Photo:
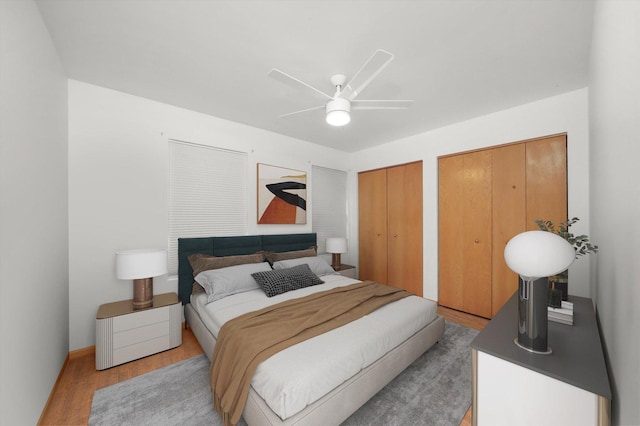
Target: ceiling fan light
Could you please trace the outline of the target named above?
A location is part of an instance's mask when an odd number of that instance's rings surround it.
[[[350,121],[350,114],[345,111],[341,111],[333,111],[328,113],[326,117],[327,123],[333,126],[337,127],[347,125]]]
[[[341,98],[337,98],[328,102],[326,106],[326,119],[327,123],[333,126],[344,126],[350,122],[350,102],[346,99]]]

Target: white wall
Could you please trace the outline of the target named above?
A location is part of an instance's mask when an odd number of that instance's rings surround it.
[[[424,214],[423,219],[424,237],[424,276],[423,297],[438,300],[438,229],[437,156],[524,140],[537,137],[566,132],[568,141],[568,208],[570,216],[578,216],[582,220],[572,229],[576,233],[587,233],[589,228],[588,151],[587,88],[477,118],[355,153],[350,176],[351,185],[357,189],[357,172],[419,160],[423,161]],[[589,297],[589,261],[579,260],[570,269],[569,294]],[[351,228],[356,234],[351,237],[352,247],[357,248],[357,194],[351,200]]]
[[[0,425],[23,425],[36,424],[67,355],[69,343],[68,326],[67,147],[67,80],[55,49],[34,2],[22,0],[1,0],[0,5],[0,169],[0,341]]]
[[[187,110],[71,80],[69,84],[69,248],[70,350],[95,345],[95,315],[100,304],[132,297],[132,282],[116,280],[114,270],[115,252],[124,249],[167,246],[169,157],[167,140],[174,139],[248,152],[247,191],[249,234],[297,233],[311,232],[312,210],[307,211],[307,225],[256,225],[256,163],[261,162],[306,171],[311,184],[311,164],[347,171],[348,157],[342,152]],[[177,291],[177,282],[166,277],[154,278],[154,293]]]
[[[592,293],[597,305],[597,311],[610,370],[610,378],[613,389],[613,425],[640,425],[640,300],[640,173],[638,167],[640,156],[640,58],[640,1],[607,1],[596,2],[590,68],[590,83],[591,188],[592,238],[600,244],[600,252],[592,261],[595,273],[592,277]]]

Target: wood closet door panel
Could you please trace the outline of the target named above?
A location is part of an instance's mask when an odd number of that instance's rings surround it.
[[[439,261],[439,304],[488,318],[492,317],[517,288],[518,277],[504,263],[504,247],[512,237],[526,230],[537,230],[535,219],[567,220],[567,172],[566,135],[559,135],[447,157],[439,158]]]
[[[518,288],[518,276],[507,265],[504,259],[504,249],[508,241],[516,235],[526,230],[526,195],[525,160],[526,150],[524,144],[516,144],[492,149],[492,192],[493,214],[492,222],[493,246],[492,273],[493,284],[492,289],[492,317],[496,314],[504,304]]]
[[[459,310],[463,310],[463,217],[461,213],[464,207],[463,185],[464,175],[464,159],[462,155],[447,157],[438,159],[438,220],[439,224],[438,229],[438,304]]]
[[[385,284],[387,283],[387,182],[386,169],[381,169],[358,174],[359,220],[359,279],[364,280],[370,280]]]
[[[464,311],[480,316],[491,317],[492,265],[492,234],[491,229],[492,217],[491,178],[492,152],[486,150],[464,154],[464,174],[463,191],[465,203],[463,214],[463,283],[464,287],[463,296]]]
[[[423,250],[422,237],[423,233],[422,218],[423,205],[422,176],[422,161],[388,168],[387,173],[387,226],[388,230],[387,273],[387,281],[389,285],[401,288],[419,296],[423,295]]]
[[[560,135],[526,143],[526,175],[527,197],[526,204],[527,208],[526,217],[526,224],[527,230],[538,230],[535,220],[539,219],[552,220],[556,223],[565,221],[567,217],[567,168],[566,135]]]

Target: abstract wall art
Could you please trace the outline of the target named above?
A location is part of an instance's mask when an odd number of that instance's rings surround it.
[[[306,224],[306,172],[281,167],[258,163],[257,168],[257,224]]]

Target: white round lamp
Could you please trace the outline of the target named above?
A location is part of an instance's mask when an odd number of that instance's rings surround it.
[[[551,350],[547,344],[547,314],[548,286],[546,277],[557,274],[567,269],[575,259],[575,250],[566,240],[556,234],[544,231],[528,231],[517,235],[508,242],[504,251],[505,260],[510,269],[519,274],[519,303],[518,336],[515,341],[518,346],[530,352],[541,354],[550,354]]]
[[[505,260],[510,269],[519,274],[524,279],[546,277],[557,274],[567,269],[575,258],[575,250],[566,240],[554,233],[543,231],[529,231],[518,234],[507,243],[504,253]]]

